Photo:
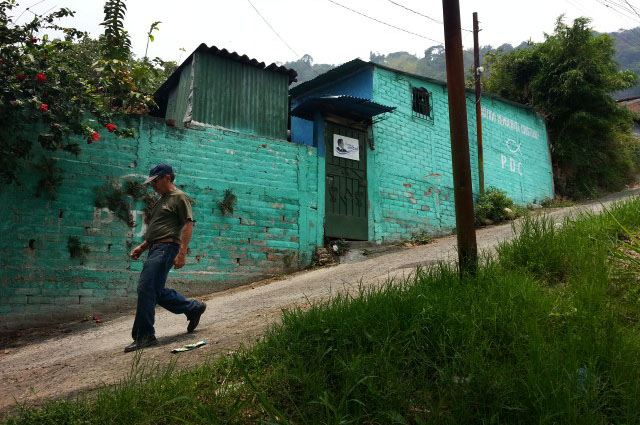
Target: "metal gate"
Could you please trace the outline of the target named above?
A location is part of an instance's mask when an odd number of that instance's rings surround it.
[[[333,124],[327,122],[325,136],[326,160],[325,209],[325,236],[355,240],[368,240],[367,199],[367,174],[366,167],[367,157],[365,132]]]

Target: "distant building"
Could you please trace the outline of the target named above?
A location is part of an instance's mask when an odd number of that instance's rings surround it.
[[[640,123],[637,121],[640,121],[640,96],[636,96],[631,98],[621,99],[617,101],[620,106],[622,106],[635,113],[639,115],[637,117],[634,121],[632,125],[632,133],[636,138],[640,138]]]

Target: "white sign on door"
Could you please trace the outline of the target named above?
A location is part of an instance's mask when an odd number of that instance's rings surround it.
[[[336,157],[359,161],[359,143],[358,139],[350,138],[342,135],[334,134],[333,137],[333,155]]]

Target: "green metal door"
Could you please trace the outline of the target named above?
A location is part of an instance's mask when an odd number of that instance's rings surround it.
[[[327,123],[325,135],[326,159],[325,210],[325,236],[355,240],[368,240],[367,201],[366,136],[365,132]]]

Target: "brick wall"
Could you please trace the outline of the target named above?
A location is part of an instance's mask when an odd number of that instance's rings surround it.
[[[129,179],[140,181],[157,162],[169,162],[176,171],[176,184],[196,201],[193,207],[196,222],[185,269],[171,271],[169,285],[187,293],[212,292],[246,281],[307,265],[318,242],[314,227],[318,220],[317,197],[317,154],[315,148],[274,139],[252,136],[218,128],[178,129],[168,127],[160,120],[144,117],[129,122],[139,133],[133,140],[116,139],[107,133],[100,142],[83,146],[83,152],[77,157],[61,152],[54,153],[65,177],[56,200],[34,197],[34,188],[39,176],[34,172],[21,174],[19,184],[5,186],[0,192],[0,201],[5,207],[0,214],[2,234],[0,238],[0,331],[86,315],[134,304],[137,279],[142,263],[129,260],[128,253],[134,244],[141,242],[144,229],[141,212],[144,206],[140,201],[133,202],[136,223],[132,229],[108,211],[94,208],[94,188],[103,185],[110,178],[120,182]],[[67,243],[69,237],[76,237],[91,250],[85,259],[70,258]],[[222,216],[219,206],[224,191],[229,187],[237,197],[233,216]]]
[[[369,214],[370,238],[380,242],[408,238],[416,231],[427,230],[434,234],[449,233],[455,226],[455,212],[447,95],[446,86],[376,67],[373,79],[373,100],[382,104],[398,107],[393,113],[385,114],[385,119],[372,126],[375,150],[368,153],[369,190],[370,208]],[[494,186],[505,191],[516,203],[525,204],[553,196],[553,183],[544,120],[531,111],[493,98],[485,97],[482,101],[488,117],[483,120],[483,144],[485,176],[485,187]],[[431,93],[433,108],[431,121],[412,116],[411,87],[424,87]],[[478,181],[474,99],[468,95],[467,102],[471,162],[474,193],[477,193]]]

